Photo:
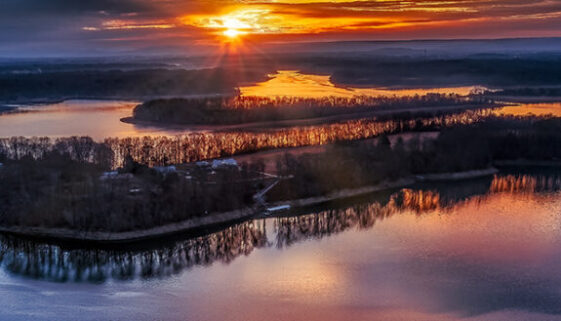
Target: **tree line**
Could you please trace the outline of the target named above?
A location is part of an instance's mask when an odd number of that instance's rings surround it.
[[[282,176],[293,175],[293,179],[281,183],[270,195],[271,199],[277,201],[296,198],[324,195],[337,190],[374,185],[410,176],[431,173],[450,173],[488,168],[496,161],[521,159],[541,161],[561,161],[561,119],[557,118],[540,119],[536,118],[514,117],[507,118],[491,117],[479,123],[467,124],[443,129],[437,138],[424,140],[413,139],[406,143],[399,139],[393,146],[384,135],[375,142],[371,140],[363,141],[348,141],[330,145],[324,153],[295,156],[287,154],[277,160],[277,170]]]
[[[454,94],[428,94],[423,96],[389,97],[374,97],[370,96],[342,97],[305,98],[297,97],[264,97],[244,96],[204,98],[186,98],[160,99],[148,101],[136,107],[133,112],[133,118],[139,120],[166,123],[195,124],[235,124],[266,121],[275,121],[323,117],[346,114],[356,114],[382,110],[399,109],[463,105],[478,105],[484,103],[491,103],[491,101],[483,100],[480,96],[467,97]]]

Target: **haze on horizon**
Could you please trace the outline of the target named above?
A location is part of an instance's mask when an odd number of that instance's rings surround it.
[[[246,47],[297,42],[316,42],[370,40],[461,39],[480,39],[546,37],[561,37],[561,0],[524,1],[520,0],[462,0],[440,1],[430,0],[410,1],[388,0],[277,0],[273,1],[259,0],[194,0],[190,1],[172,0],[85,0],[81,1],[61,0],[0,0],[0,57],[85,55],[90,56],[151,51],[165,52],[171,50],[187,54],[199,53],[221,47],[235,41],[244,41]]]

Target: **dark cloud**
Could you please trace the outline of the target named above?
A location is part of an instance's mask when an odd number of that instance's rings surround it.
[[[127,0],[82,0],[78,1],[68,0],[0,0],[1,9],[0,14],[5,17],[16,15],[28,16],[43,15],[57,15],[55,16],[94,13],[102,11],[112,14],[116,14],[132,12],[147,12],[158,9],[151,2],[147,2]]]

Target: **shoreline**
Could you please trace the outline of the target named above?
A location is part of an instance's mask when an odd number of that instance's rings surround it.
[[[213,214],[203,217],[198,217],[176,223],[172,223],[148,229],[122,232],[79,231],[63,228],[23,227],[0,227],[0,233],[36,238],[65,241],[73,241],[85,243],[110,244],[126,244],[160,238],[198,229],[209,228],[213,226],[259,217],[265,217],[254,208],[248,207],[243,209]],[[403,178],[392,182],[384,182],[379,184],[352,189],[344,189],[332,192],[327,195],[276,202],[269,206],[289,205],[293,208],[306,207],[359,196],[396,188],[403,188],[424,180],[420,180],[418,175]],[[491,176],[499,171],[492,167],[481,170],[474,170],[454,173],[428,174],[423,176],[438,175],[440,181],[452,181],[465,180]]]
[[[480,170],[474,170],[459,172],[428,174],[416,175],[417,180],[421,182],[433,182],[452,181],[456,181],[468,179],[472,178],[490,176],[498,173],[499,171],[497,168],[492,167]]]

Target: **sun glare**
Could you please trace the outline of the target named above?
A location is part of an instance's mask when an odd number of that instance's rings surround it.
[[[223,35],[229,38],[236,38],[241,34],[243,33],[238,30],[234,29],[227,29],[223,31]]]

